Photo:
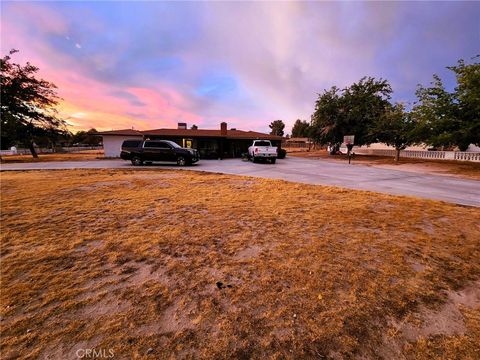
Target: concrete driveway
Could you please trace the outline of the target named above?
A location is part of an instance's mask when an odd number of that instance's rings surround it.
[[[274,165],[268,164],[245,162],[239,159],[217,160],[204,160],[190,167],[180,168],[187,170],[203,171],[277,179],[310,184],[328,185],[400,195],[407,195],[430,199],[439,200],[457,204],[480,207],[480,181],[463,179],[450,176],[420,174],[403,171],[377,168],[360,164],[350,164],[336,161],[306,159],[302,158],[287,158],[279,161]],[[126,168],[137,169],[128,162],[120,160],[97,160],[93,161],[81,161],[2,164],[0,170],[66,169],[87,168]],[[143,168],[151,168],[180,169],[176,166],[168,164],[147,166]]]

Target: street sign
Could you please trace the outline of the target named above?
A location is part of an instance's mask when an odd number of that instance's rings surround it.
[[[354,142],[354,135],[347,135],[345,136],[344,137],[343,142],[348,145],[348,144],[352,144],[353,146]]]

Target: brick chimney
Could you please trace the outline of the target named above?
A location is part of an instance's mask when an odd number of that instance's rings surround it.
[[[187,129],[187,124],[185,123],[178,123],[178,125],[177,129]]]
[[[227,124],[226,122],[222,122],[220,125],[221,133],[222,136],[226,136],[227,134]]]

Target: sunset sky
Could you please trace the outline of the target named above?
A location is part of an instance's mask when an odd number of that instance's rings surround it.
[[[144,129],[175,127],[177,122],[195,124],[202,128],[217,128],[222,120],[242,130],[267,131],[270,121],[281,118],[287,125],[287,133],[296,118],[310,119],[317,93],[334,85],[343,87],[367,75],[388,79],[393,85],[395,101],[413,101],[417,83],[428,84],[435,72],[445,78],[448,86],[452,86],[453,79],[445,67],[456,63],[459,58],[469,60],[480,53],[480,2],[401,3],[319,2],[80,2],[1,2],[1,45],[2,57],[12,48],[21,50],[12,60],[21,63],[28,61],[40,67],[40,75],[58,86],[63,101],[60,106],[61,115],[72,125],[71,130],[94,128],[101,130],[129,128]]]

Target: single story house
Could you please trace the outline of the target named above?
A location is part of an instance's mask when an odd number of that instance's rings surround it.
[[[208,159],[213,159],[233,157],[239,157],[247,151],[253,140],[260,139],[271,140],[274,146],[281,147],[283,137],[258,132],[237,130],[236,128],[227,129],[227,123],[222,122],[219,129],[187,129],[186,123],[178,123],[177,129],[158,129],[141,131],[130,129],[106,131],[97,133],[97,135],[102,136],[104,152],[105,157],[120,157],[122,141],[133,139],[156,139],[171,140],[183,147],[188,147],[196,149],[199,151],[201,158]]]

